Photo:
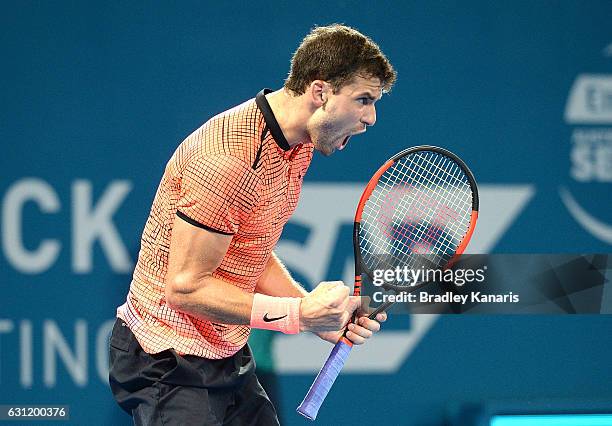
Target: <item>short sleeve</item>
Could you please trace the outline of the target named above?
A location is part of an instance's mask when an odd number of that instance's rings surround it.
[[[177,215],[192,224],[206,229],[225,234],[233,234],[237,232],[240,225],[249,215],[257,201],[257,195],[258,177],[248,165],[239,159],[231,156],[218,155],[194,158],[183,171],[180,186],[180,194],[177,205]]]

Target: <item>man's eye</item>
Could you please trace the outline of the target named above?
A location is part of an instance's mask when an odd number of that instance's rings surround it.
[[[368,105],[371,102],[369,98],[359,98],[358,101],[364,105]]]

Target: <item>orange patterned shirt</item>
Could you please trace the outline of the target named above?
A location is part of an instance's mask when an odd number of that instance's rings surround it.
[[[265,89],[257,97],[212,118],[183,141],[168,162],[153,203],[141,240],[141,247],[126,302],[117,309],[117,316],[126,322],[145,351],[155,353],[171,348],[180,353],[214,359],[225,358],[234,354],[246,343],[250,330],[248,325],[217,324],[169,308],[165,300],[164,289],[173,224],[175,220],[184,220],[196,226],[216,232],[233,235],[229,248],[222,262],[212,275],[252,293],[284,226],[297,205],[303,178],[312,158],[314,146],[310,143],[290,148],[264,95],[271,91]]]

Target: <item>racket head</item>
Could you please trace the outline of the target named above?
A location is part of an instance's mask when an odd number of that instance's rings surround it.
[[[418,268],[421,264],[443,268],[449,266],[465,249],[474,229],[478,214],[479,203],[477,186],[473,174],[461,159],[447,150],[432,146],[419,146],[402,151],[387,161],[374,175],[364,190],[356,212],[353,233],[355,260],[355,296],[361,293],[361,274],[365,273],[372,278],[374,269],[390,269],[395,266]],[[310,420],[314,420],[321,406],[348,357],[352,344],[343,336],[334,348],[297,411]]]
[[[417,146],[405,150],[390,158],[374,175],[364,190],[355,215],[353,238],[355,257],[356,289],[361,286],[361,275],[365,272],[372,280],[376,269],[394,269],[398,267],[416,269],[423,267],[435,269],[449,267],[465,249],[470,239],[478,216],[479,202],[478,190],[473,173],[457,155],[445,149],[433,146]]]

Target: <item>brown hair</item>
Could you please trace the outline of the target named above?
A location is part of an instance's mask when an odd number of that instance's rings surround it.
[[[285,83],[285,88],[299,95],[304,93],[310,83],[315,80],[319,79],[330,83],[335,93],[345,84],[349,83],[356,75],[379,78],[383,87],[383,92],[388,92],[396,79],[396,73],[392,66],[377,44],[369,38],[353,28],[338,24],[333,24],[328,26],[316,27],[306,36],[292,57],[290,73]]]

